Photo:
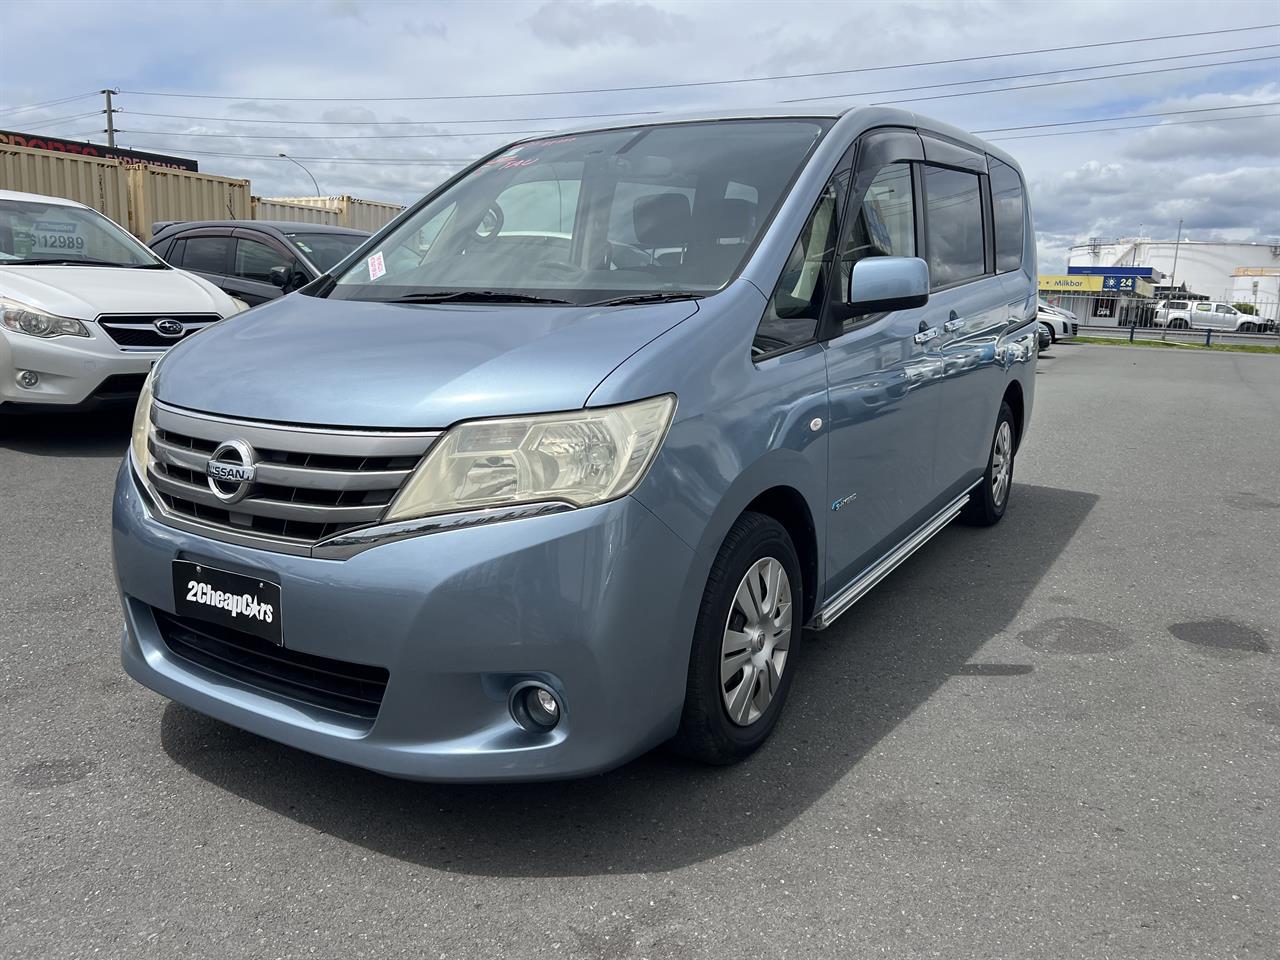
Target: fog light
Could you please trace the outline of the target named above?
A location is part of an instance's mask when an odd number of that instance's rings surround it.
[[[27,370],[18,370],[16,376],[17,383],[22,387],[30,389],[35,387],[39,384],[40,378],[36,372]]]
[[[545,732],[554,728],[558,723],[562,714],[562,707],[555,693],[541,683],[527,682],[512,689],[509,703],[510,711],[513,718],[521,727],[532,732]]]

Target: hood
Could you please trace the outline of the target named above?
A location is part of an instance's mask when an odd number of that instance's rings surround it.
[[[629,356],[697,311],[696,300],[603,308],[547,305],[411,305],[322,299],[293,294],[209,328],[172,349],[156,372],[155,397],[180,407],[232,417],[332,426],[399,428],[442,428],[466,419],[582,408],[594,388]]]
[[[215,313],[225,318],[238,310],[232,299],[211,283],[184,271],[173,269],[144,269],[78,266],[9,266],[0,264],[0,293],[55,314],[85,320],[92,320],[101,314],[158,313]]]

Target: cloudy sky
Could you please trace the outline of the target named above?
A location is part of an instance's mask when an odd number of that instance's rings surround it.
[[[29,109],[18,108],[116,87],[120,145],[196,158],[203,171],[250,179],[258,195],[304,195],[314,192],[304,172],[276,155],[282,151],[303,159],[324,192],[403,202],[419,196],[460,164],[528,132],[584,125],[589,116],[769,104],[809,97],[822,104],[892,101],[990,137],[1019,158],[1030,181],[1044,273],[1063,269],[1066,247],[1079,237],[1173,236],[1179,217],[1193,239],[1263,239],[1280,234],[1280,58],[1280,5],[1273,0],[1207,0],[1203,2],[969,2],[659,2],[655,0],[413,2],[409,0],[92,2],[48,1],[0,6],[0,129],[102,140],[100,94]],[[827,76],[723,82],[819,72]],[[1124,45],[1113,41],[1187,35]]]

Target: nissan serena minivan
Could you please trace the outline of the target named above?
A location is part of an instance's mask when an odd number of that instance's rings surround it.
[[[123,664],[134,679],[191,708],[288,745],[399,777],[448,781],[558,778],[603,771],[664,742],[712,764],[741,760],[768,738],[795,682],[803,629],[823,630],[954,518],[993,526],[1009,506],[1014,463],[1031,417],[1037,349],[1035,245],[1023,178],[1011,156],[960,131],[901,110],[868,108],[828,114],[760,112],[639,121],[518,142],[465,169],[372,238],[333,274],[176,347],[156,367],[142,397],[114,498],[114,563],[124,610]]]

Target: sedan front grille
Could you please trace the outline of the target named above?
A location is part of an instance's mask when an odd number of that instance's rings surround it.
[[[304,552],[321,540],[380,521],[393,499],[439,434],[435,432],[333,430],[226,419],[187,412],[155,402],[150,433],[148,479],[169,516],[208,530],[211,536],[239,542],[247,538],[290,552]],[[243,451],[249,451],[254,478],[244,483],[209,481],[208,466],[220,445],[238,441],[240,451],[231,456],[231,463],[244,464]]]
[[[158,314],[154,315],[102,315],[98,317],[98,325],[122,348],[141,348],[162,349],[172,346],[221,319],[217,314]],[[173,337],[161,334],[156,324],[165,319],[177,321],[182,327],[182,331]]]

